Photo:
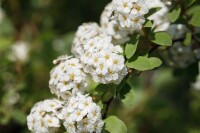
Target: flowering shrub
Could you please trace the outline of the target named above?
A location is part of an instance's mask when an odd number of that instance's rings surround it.
[[[122,133],[145,132],[157,132],[161,130],[147,130],[149,125],[161,127],[166,126],[170,132],[183,132],[187,130],[191,133],[199,132],[198,114],[200,107],[197,102],[199,97],[197,92],[200,90],[200,61],[200,24],[199,1],[195,0],[113,0],[104,5],[104,9],[99,17],[100,22],[85,22],[76,28],[76,32],[59,38],[55,38],[54,33],[50,30],[53,26],[64,28],[60,25],[51,23],[51,15],[44,17],[45,21],[40,20],[43,16],[37,17],[37,13],[30,15],[30,20],[22,24],[23,18],[15,20],[17,18],[15,15],[11,17],[15,22],[15,29],[11,26],[8,28],[0,27],[0,54],[8,63],[3,61],[1,66],[5,66],[11,62],[15,64],[13,69],[5,67],[1,70],[0,83],[5,80],[6,84],[2,88],[3,96],[0,109],[0,124],[12,123],[13,119],[22,124],[27,123],[28,129],[34,133]],[[49,80],[43,80],[43,77],[48,77],[44,71],[50,70],[42,64],[48,59],[51,60],[59,54],[64,54],[53,60],[54,66],[49,75]],[[13,25],[5,18],[8,16],[0,7],[0,24]],[[38,2],[41,10],[51,2],[51,0],[44,1],[37,0],[32,2],[34,11]],[[182,124],[184,120],[191,120],[191,125],[185,127],[181,125],[182,130],[177,127],[171,128],[175,121]],[[9,1],[11,10],[16,10],[16,14],[21,11],[19,7],[14,8],[17,4]],[[49,97],[48,93],[54,94],[53,98],[44,100],[33,105],[34,102],[45,97]],[[7,49],[5,44],[10,44],[12,41],[13,45],[6,55],[1,49]],[[49,82],[49,90],[42,93],[43,84]],[[141,113],[143,108],[147,110],[146,114],[135,116],[133,121],[133,115]],[[37,75],[32,75],[28,72],[23,74],[27,67]],[[38,36],[39,26],[43,27],[42,31],[45,35]],[[39,89],[22,90],[24,88],[31,88],[37,85]],[[4,45],[1,45],[1,38],[2,34],[6,38],[2,41]],[[49,44],[52,44],[53,54],[49,50]],[[173,122],[169,129],[166,121]],[[164,126],[159,124],[161,118],[164,122]],[[65,52],[66,42],[70,45]],[[8,34],[17,37],[9,39]],[[40,45],[40,38],[46,45]],[[173,89],[177,95],[170,94]],[[192,111],[192,116],[185,114]],[[43,53],[42,60],[39,53]],[[155,98],[153,102],[148,99]],[[166,100],[170,96],[170,102]],[[161,106],[166,105],[164,110]],[[23,111],[16,109],[20,107]],[[174,83],[179,85],[174,87]],[[165,118],[165,114],[170,115]],[[155,116],[155,121],[151,118]],[[16,32],[20,34],[13,35]],[[157,109],[158,113],[153,111]],[[30,113],[26,116],[26,112]],[[178,112],[175,116],[174,112]],[[187,88],[194,88],[190,90]]]
[[[195,14],[192,19],[195,24],[191,22],[189,28],[182,24],[176,24],[170,25],[170,21],[175,22],[181,13],[181,8],[184,13],[184,6],[177,3],[170,13],[168,18],[165,16],[169,11],[166,5],[159,0],[154,1],[154,5],[150,1],[146,2],[145,0],[114,0],[106,6],[101,16],[100,27],[96,22],[85,23],[78,27],[72,46],[72,52],[76,58],[69,56],[61,56],[53,62],[58,65],[50,72],[50,78],[49,85],[53,94],[62,99],[58,100],[46,100],[35,105],[31,111],[30,115],[27,117],[29,129],[33,132],[38,132],[42,133],[55,132],[57,128],[61,126],[59,121],[62,121],[65,128],[68,133],[101,133],[104,125],[104,129],[112,133],[124,133],[128,130],[121,120],[114,116],[106,117],[110,102],[117,97],[121,100],[123,100],[122,94],[123,95],[126,83],[126,79],[136,71],[140,72],[154,69],[160,66],[163,62],[157,57],[152,57],[151,53],[160,46],[165,47],[173,45],[169,52],[169,64],[178,67],[186,67],[197,59],[199,59],[199,52],[194,53],[193,48],[195,44],[196,36],[196,31],[190,32],[190,27],[192,31],[196,25]],[[106,85],[111,85],[114,93],[112,91],[110,98],[106,103],[103,117],[104,123],[101,117],[101,108],[95,104],[90,96],[86,95],[86,89],[88,84],[86,79],[91,76],[92,80],[105,88],[104,94],[109,91]],[[130,89],[125,92],[125,95],[129,96],[129,100],[134,98],[132,96],[126,94],[132,93]],[[116,123],[121,129],[116,130],[111,125]],[[160,6],[161,10],[157,12],[156,6]],[[128,104],[128,100],[123,103]],[[194,86],[198,86],[197,82]],[[98,99],[100,102],[102,99]],[[96,89],[98,90],[98,85]]]

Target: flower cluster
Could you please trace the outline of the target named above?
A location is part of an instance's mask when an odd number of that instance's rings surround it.
[[[84,48],[83,48],[85,43],[87,43],[87,41],[96,36],[97,36],[102,33],[102,31],[98,25],[97,23],[85,23],[80,26],[79,26],[74,38],[72,48],[72,53],[78,58],[80,58],[84,53]]]
[[[61,108],[62,110],[62,105],[63,103],[55,99],[50,99],[52,100],[46,100],[36,103],[33,108],[32,108],[30,113],[27,117],[27,119],[28,129],[35,133],[44,133],[55,132],[61,125],[60,126],[60,121],[58,117],[58,112]]]
[[[61,110],[62,118],[64,121],[64,125],[67,131],[67,132],[72,133],[83,133],[81,132],[88,133],[93,133],[93,132],[97,133],[101,133],[102,128],[104,124],[102,120],[101,119],[101,109],[96,104],[92,102],[92,98],[87,95],[83,95],[79,93],[77,93],[77,95],[70,98],[67,104],[67,106],[63,107],[62,112]]]
[[[112,18],[113,9],[113,5],[114,6],[112,2],[108,4],[107,5],[101,15],[100,24],[102,29],[107,35],[112,36],[112,42],[115,44],[119,44],[119,45],[123,44],[128,41],[130,40],[129,34],[131,34],[131,32],[127,30],[121,28],[117,20]]]
[[[123,78],[127,73],[127,69],[125,66],[124,61],[125,61],[123,56],[122,53],[123,52],[121,47],[119,46],[115,46],[113,45],[111,36],[106,35],[104,32],[101,32],[100,28],[97,27],[97,24],[93,23],[89,23],[83,25],[79,27],[74,40],[74,48],[73,52],[77,53],[80,51],[84,52],[81,55],[80,59],[84,66],[83,68],[84,72],[89,73],[92,77],[95,82],[103,83],[106,84],[110,83],[114,83],[118,84]],[[83,31],[87,31],[87,39],[85,36],[86,33],[81,32],[84,28],[85,30]],[[81,47],[76,47],[79,46]]]
[[[143,24],[145,21],[144,15],[148,13],[149,11],[149,10],[148,6],[144,0],[114,0],[112,1],[114,5],[113,8],[114,13],[116,18],[120,24],[120,25],[122,28],[134,31],[135,30],[140,30],[142,28]]]
[[[79,62],[79,60],[75,58],[71,58],[66,56],[62,56],[55,60],[54,59],[54,63],[58,63],[58,64],[50,73],[50,78],[49,85],[52,93],[65,100],[69,98],[72,95],[77,94],[75,93],[79,92],[83,93],[84,92],[87,85],[85,72],[84,74],[82,71],[82,66]]]

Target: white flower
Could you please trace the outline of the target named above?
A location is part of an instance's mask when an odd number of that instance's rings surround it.
[[[121,27],[127,29],[131,28],[132,23],[130,19],[130,15],[128,14],[119,14],[118,17],[119,22]]]
[[[60,127],[59,119],[55,117],[49,116],[51,115],[46,115],[44,118],[44,119],[46,126],[51,127]]]
[[[117,11],[118,11],[122,13],[129,13],[131,10],[133,6],[133,3],[129,0],[117,0],[116,2],[115,0],[117,7],[116,6]]]
[[[126,30],[132,31],[136,31],[141,29],[143,25],[144,21],[145,23],[144,15],[148,13],[149,11],[149,9],[145,1],[143,0],[113,0],[113,10],[115,13],[115,19],[119,22],[121,27]]]
[[[84,93],[82,92],[84,92],[87,85],[86,80],[86,76],[84,72],[82,70],[82,65],[80,64],[78,59],[64,56],[63,56],[54,61],[59,64],[54,68],[52,70],[50,73],[50,79],[49,84],[51,92],[52,93],[56,95],[60,98],[60,97],[65,100],[69,98],[69,96],[73,95],[78,92]]]
[[[55,99],[50,99],[52,100],[45,100],[41,102],[36,103],[33,108],[32,108],[30,113],[27,117],[27,121],[28,129],[32,131],[33,132],[44,133],[48,133],[53,130],[55,129],[55,130],[60,127],[60,121],[57,115],[61,113],[59,112],[62,108],[62,104],[64,103]]]
[[[104,124],[102,120],[101,119],[101,110],[94,102],[93,104],[92,98],[87,95],[82,95],[81,93],[77,93],[77,95],[76,96],[72,96],[67,103],[63,108],[61,112],[64,117],[63,117],[64,122],[64,126],[69,133],[80,133],[84,132],[88,133],[88,132],[92,133],[93,132],[101,132],[102,128]],[[98,125],[100,126],[97,126]]]
[[[65,128],[66,128],[68,133],[77,133],[76,130],[76,128],[74,122],[69,122],[65,121],[64,124]]]
[[[132,33],[127,30],[121,29],[119,24],[117,20],[113,18],[113,4],[112,2],[108,4],[105,8],[101,15],[100,23],[101,25],[102,30],[107,34],[107,35],[112,36],[112,42],[115,44],[120,44],[120,45],[125,43],[126,42],[130,40],[130,37],[128,35]]]
[[[144,25],[145,20],[143,16],[131,16],[130,18],[132,23],[131,24],[131,28],[137,30],[138,30],[142,29],[143,23]]]
[[[137,0],[137,2],[134,2],[131,12],[131,14],[138,16],[144,15],[148,13],[149,11],[148,6],[144,0]]]

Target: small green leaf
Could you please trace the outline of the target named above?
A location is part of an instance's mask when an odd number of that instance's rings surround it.
[[[137,48],[138,42],[138,40],[136,39],[130,44],[131,43],[126,44],[125,49],[125,54],[128,59],[130,59],[135,53]]]
[[[188,22],[192,25],[198,27],[200,27],[200,12],[195,12],[192,17],[190,21]]]
[[[190,45],[192,37],[192,34],[190,33],[186,33],[186,34],[183,44],[184,42],[185,47],[186,46]]]
[[[150,40],[154,43],[162,46],[171,46],[172,44],[172,39],[170,35],[168,33],[164,32],[156,32],[158,33],[154,33],[154,34],[150,36]]]
[[[133,60],[128,60],[126,63],[126,64],[128,68],[133,68],[137,70],[142,71],[151,70],[158,67],[162,64],[162,61],[158,58],[154,57],[146,58],[148,57],[139,56],[138,58],[132,61]]]
[[[169,14],[169,18],[171,22],[174,22],[178,19],[181,12],[181,7],[179,6],[175,7]]]
[[[111,133],[127,133],[127,128],[123,121],[122,121],[115,116],[110,116],[106,119],[105,120],[105,130],[109,131]]]
[[[131,88],[131,87],[128,83],[124,83],[126,84],[122,87],[124,88],[121,88],[120,92],[119,90],[120,98],[120,99],[124,99],[126,94],[130,92]]]
[[[130,90],[129,93],[126,94],[124,99],[122,101],[125,105],[127,107],[132,107],[134,103],[134,97],[135,99],[134,95],[134,91],[132,90]]]
[[[162,8],[160,7],[157,7],[149,9],[149,11],[145,16],[145,18],[147,18],[157,12]]]
[[[147,20],[144,25],[143,27],[152,27],[153,25],[152,21],[151,20]]]

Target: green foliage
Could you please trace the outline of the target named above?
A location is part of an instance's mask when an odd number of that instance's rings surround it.
[[[192,38],[192,34],[190,33],[186,33],[186,36],[183,43],[184,43],[185,47],[186,46],[190,45]]]
[[[192,17],[190,21],[188,22],[192,25],[198,27],[200,27],[200,19],[199,15],[200,17],[200,12],[195,12]]]
[[[153,26],[153,22],[151,20],[147,20],[144,25],[144,27],[152,27]]]
[[[159,58],[153,57],[147,58],[149,57],[138,56],[140,57],[135,58],[137,59],[132,59],[127,61],[126,64],[128,68],[133,68],[137,70],[142,71],[151,70],[158,67],[162,64],[162,62]]]
[[[169,11],[169,18],[171,22],[175,22],[178,18],[181,12],[181,7],[179,5],[174,8],[173,9],[170,13]]]
[[[150,39],[153,43],[163,46],[171,46],[172,44],[172,39],[168,33],[164,32],[155,32],[157,33],[152,33],[154,34],[150,35]]]
[[[127,128],[123,121],[122,121],[115,116],[109,116],[109,117],[105,119],[105,129],[111,133],[127,133]]]
[[[126,44],[125,49],[125,54],[128,59],[129,59],[135,54],[139,40],[138,42],[138,39],[136,39],[130,43]]]
[[[152,8],[148,11],[150,12],[146,14],[145,17],[146,18],[152,15],[157,12],[162,8],[160,7],[154,7],[156,8]]]

